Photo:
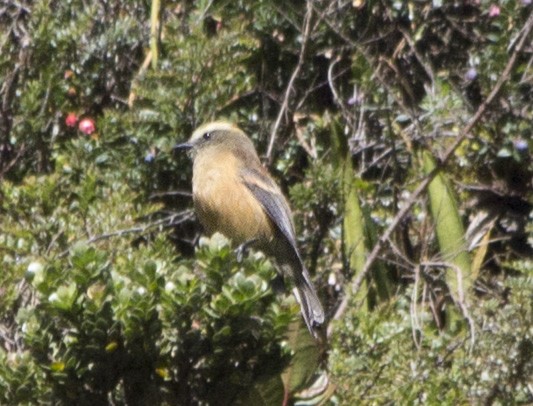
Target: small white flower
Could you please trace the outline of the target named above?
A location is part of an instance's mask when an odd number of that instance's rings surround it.
[[[176,286],[172,281],[168,281],[165,285],[165,291],[169,292],[173,291],[176,287]]]
[[[41,263],[37,262],[31,262],[28,266],[27,271],[28,273],[35,274],[40,272],[43,270],[43,266]]]
[[[332,286],[337,284],[337,279],[335,273],[331,272],[328,277],[328,285]]]

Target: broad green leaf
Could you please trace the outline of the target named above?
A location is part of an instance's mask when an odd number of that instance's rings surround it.
[[[259,406],[282,405],[284,400],[284,386],[280,375],[276,374],[275,375],[262,377],[258,378],[251,386],[250,390],[238,397],[234,404],[238,406],[245,406],[250,405]]]
[[[353,269],[356,275],[363,271],[367,254],[371,245],[377,241],[376,232],[369,215],[364,213],[360,204],[358,194],[358,187],[359,181],[355,175],[347,142],[335,125],[331,125],[331,134],[336,156],[336,163],[343,181],[344,214],[343,221],[343,239],[344,253],[347,258],[351,269]],[[388,300],[390,289],[385,267],[381,264],[375,264],[372,269],[371,275],[368,275],[367,283],[372,294],[367,294],[367,289],[360,289],[356,296],[362,301],[367,300],[368,308],[372,308],[375,303],[374,285],[381,300]]]
[[[471,262],[465,240],[465,234],[460,214],[455,199],[454,194],[444,174],[440,171],[430,184],[428,188],[428,192],[430,203],[430,209],[435,225],[436,232],[441,254],[443,261],[451,265],[447,273],[446,280],[454,299],[463,304],[473,282],[471,272]],[[427,150],[422,152],[424,171],[427,174],[434,170],[436,166],[435,160]]]
[[[300,390],[308,384],[313,376],[319,364],[320,353],[319,344],[311,335],[302,322],[299,320],[291,323],[288,330],[287,336],[290,347],[293,353],[290,365],[286,368],[282,374],[282,378],[286,392],[289,396]]]

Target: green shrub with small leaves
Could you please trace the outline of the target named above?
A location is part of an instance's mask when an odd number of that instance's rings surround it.
[[[3,262],[13,274],[3,274],[5,288],[1,304],[8,311],[5,322],[18,326],[8,343],[12,351],[1,350],[3,404],[82,401],[91,404],[109,401],[131,404],[144,404],[150,401],[186,404],[202,402],[229,404],[246,395],[258,378],[279,375],[289,366],[291,350],[284,338],[289,325],[299,313],[297,305],[282,304],[269,287],[275,271],[266,259],[248,256],[239,264],[227,241],[219,237],[201,242],[194,262],[178,256],[165,233],[159,233],[145,241],[133,241],[122,236],[135,232],[135,219],[148,214],[157,208],[143,207],[144,212],[135,209],[135,195],[121,184],[106,178],[106,166],[84,176],[68,197],[59,193],[62,182],[58,174],[29,179],[20,187],[5,183],[1,191],[17,208],[2,205],[3,213],[28,212],[28,217],[5,216],[2,236]],[[79,239],[75,232],[85,228],[93,237],[88,240]],[[18,284],[7,284],[11,280],[19,280]],[[8,249],[18,255],[8,256]],[[104,230],[116,230],[109,235]]]
[[[359,318],[356,306],[336,329],[336,333],[332,343],[331,361],[333,380],[338,383],[336,400],[340,404],[374,404],[376,398],[384,403],[419,404],[473,404],[498,401],[503,403],[526,404],[531,400],[530,384],[533,373],[533,363],[530,354],[533,349],[531,293],[533,286],[531,275],[531,263],[523,263],[517,267],[524,269],[524,274],[505,281],[505,286],[513,292],[508,303],[495,298],[482,303],[472,311],[471,316],[475,325],[474,338],[468,334],[448,334],[436,333],[430,322],[433,317],[426,310],[413,304],[409,295],[401,296],[391,305],[382,306],[366,318]]]

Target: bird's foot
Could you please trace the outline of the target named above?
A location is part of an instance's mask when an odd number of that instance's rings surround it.
[[[251,239],[240,244],[235,250],[236,256],[237,256],[237,260],[239,263],[242,262],[243,258],[247,251],[250,246],[254,244],[257,240],[258,239]]]
[[[286,288],[283,276],[280,274],[276,274],[276,276],[271,280],[270,284],[272,291],[276,294],[281,295],[286,293]]]

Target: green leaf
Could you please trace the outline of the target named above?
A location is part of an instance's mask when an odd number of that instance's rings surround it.
[[[312,337],[307,329],[302,322],[300,320],[290,323],[287,334],[288,344],[294,354],[289,365],[282,373],[282,377],[286,393],[291,395],[306,386],[314,375],[319,364],[320,352],[318,342]]]
[[[55,361],[50,364],[50,369],[54,372],[62,372],[65,368],[65,363],[60,361]]]
[[[243,406],[252,405],[263,406],[280,405],[284,405],[284,385],[280,376],[276,374],[272,376],[264,376],[259,378],[251,385],[250,389],[243,394],[239,395],[235,401],[235,405]]]
[[[368,213],[364,213],[359,202],[358,187],[361,182],[355,175],[346,139],[335,124],[331,124],[331,135],[336,154],[335,158],[343,183],[344,215],[342,225],[344,254],[348,259],[350,267],[356,275],[362,272],[364,268],[367,254],[370,246],[377,241],[375,228]],[[376,297],[374,290],[374,285],[381,300],[388,300],[390,295],[389,281],[387,276],[386,269],[382,264],[376,263],[373,267],[369,276],[366,281],[371,289],[371,294],[367,294],[366,289],[360,289],[356,296],[361,301],[366,301],[369,309],[375,305]]]
[[[500,149],[497,154],[498,157],[504,158],[511,157],[513,154],[512,150],[509,148],[505,147],[505,148]]]
[[[77,295],[77,288],[75,283],[70,283],[72,284],[60,286],[57,291],[51,294],[48,299],[50,304],[55,307],[62,310],[69,310],[73,305]]]
[[[473,281],[471,271],[471,260],[467,249],[463,224],[455,199],[454,194],[444,174],[440,171],[432,181],[428,188],[428,193],[430,201],[430,210],[434,221],[438,241],[443,261],[452,264],[447,273],[446,279],[451,292],[455,299],[460,303],[464,303],[468,294]],[[422,154],[424,170],[426,174],[430,173],[436,166],[434,159],[428,151],[423,151]]]

